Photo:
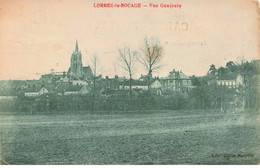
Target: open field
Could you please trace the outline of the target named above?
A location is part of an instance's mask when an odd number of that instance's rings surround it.
[[[258,164],[260,161],[260,157],[259,153],[260,149],[259,112],[248,112],[241,114],[201,111],[152,111],[139,114],[130,112],[124,113],[103,113],[99,112],[95,113],[65,114],[38,114],[34,115],[24,114],[1,113],[1,164]],[[214,157],[211,154],[220,154]]]

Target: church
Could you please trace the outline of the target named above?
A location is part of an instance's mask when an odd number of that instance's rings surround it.
[[[67,74],[68,74],[68,77],[73,80],[91,80],[93,76],[93,73],[90,67],[90,66],[83,67],[82,60],[82,54],[78,47],[78,42],[76,39],[76,45],[75,49],[72,54],[71,57],[70,63],[70,67]]]

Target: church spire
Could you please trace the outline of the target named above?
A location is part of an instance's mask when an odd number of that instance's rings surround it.
[[[78,41],[76,39],[76,43],[75,52],[78,52]]]

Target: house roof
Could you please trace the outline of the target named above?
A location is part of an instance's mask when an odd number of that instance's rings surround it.
[[[62,92],[67,91],[65,90],[73,84],[70,83],[60,83],[55,87],[55,91],[59,93]]]
[[[23,91],[28,92],[39,92],[43,87],[44,86],[40,87],[33,87],[27,88]],[[45,86],[45,88],[46,88],[46,87]],[[47,88],[47,90],[48,90],[48,89]]]
[[[137,80],[132,79],[132,84],[131,82],[132,86],[147,86],[147,81],[143,81]],[[119,83],[125,86],[130,86],[129,79],[127,80]]]
[[[83,71],[84,73],[88,73],[92,74],[92,70],[91,70],[90,66],[85,66],[87,67],[83,67]]]
[[[141,80],[148,80],[149,79],[149,75],[140,75],[142,76],[138,79]]]
[[[83,88],[81,87],[85,87],[81,85],[72,85],[70,86],[64,90],[68,92],[74,92],[79,91]]]
[[[48,83],[50,84],[46,84],[42,87],[44,87],[49,91],[54,91],[58,84],[56,83]]]
[[[179,74],[181,79],[183,79],[186,78],[184,79],[190,78],[182,72],[179,73],[181,74]]]
[[[125,77],[118,77],[118,80],[121,82],[127,80]]]
[[[176,78],[181,79],[188,79],[190,78],[181,71],[177,71],[173,70],[174,71],[169,72],[169,74],[167,78],[168,79],[178,79]]]
[[[239,75],[240,74],[236,74],[233,73],[231,74],[218,75],[217,77],[217,80],[236,80],[236,79]]]
[[[156,82],[161,85],[161,82],[157,79],[156,79],[152,81],[151,85],[155,85],[156,83]]]

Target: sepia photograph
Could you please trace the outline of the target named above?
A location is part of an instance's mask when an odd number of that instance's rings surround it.
[[[0,165],[7,165],[256,165],[260,164],[260,42],[259,2],[254,0],[81,0],[0,0]]]

